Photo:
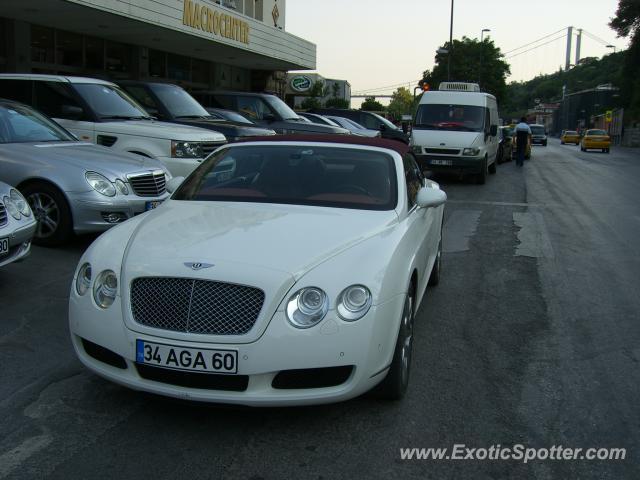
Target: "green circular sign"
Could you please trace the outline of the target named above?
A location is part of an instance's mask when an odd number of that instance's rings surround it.
[[[308,77],[300,75],[302,76],[297,76],[292,78],[290,83],[291,87],[294,91],[301,92],[305,92],[311,89],[312,84],[312,80]]]

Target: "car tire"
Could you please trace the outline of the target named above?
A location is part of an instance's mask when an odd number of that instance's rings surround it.
[[[565,142],[563,141],[561,141],[561,145],[565,145]]]
[[[415,291],[413,283],[410,290],[406,296],[399,329],[392,361],[386,377],[378,386],[375,393],[381,398],[388,400],[399,400],[403,398],[408,387],[411,365],[413,341],[414,313],[414,305]]]
[[[483,160],[483,164],[481,168],[481,172],[480,173],[476,175],[476,183],[482,185],[486,183],[488,166],[487,163],[488,160],[486,158]]]
[[[436,286],[439,284],[441,272],[442,264],[441,266],[442,248],[442,229],[441,231],[441,236],[438,247],[438,251],[436,257],[428,282],[428,286]]]
[[[609,154],[610,152],[610,148],[606,148],[608,149],[605,149],[605,153]]]
[[[38,222],[33,240],[35,244],[48,247],[58,246],[67,242],[71,237],[73,233],[73,225],[71,211],[68,203],[65,197],[55,186],[41,182],[26,185],[21,191],[30,205],[35,217]]]
[[[497,160],[495,160],[492,164],[488,166],[488,170],[489,174],[495,174],[497,171]]]
[[[501,165],[504,161],[503,154],[503,150],[501,147],[498,151],[496,158],[496,162]]]

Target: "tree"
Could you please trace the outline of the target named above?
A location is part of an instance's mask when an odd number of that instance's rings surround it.
[[[387,109],[388,113],[395,119],[400,119],[402,115],[411,114],[413,110],[413,104],[414,98],[410,91],[404,87],[399,87],[392,95],[391,101]]]
[[[373,97],[367,97],[360,107],[361,110],[366,111],[384,111],[385,107]]]
[[[316,81],[312,86],[309,91],[307,98],[301,103],[301,107],[306,110],[310,110],[316,108],[320,108],[323,106],[321,100],[321,99],[327,95],[328,89],[322,81]]]
[[[325,102],[325,106],[328,108],[349,109],[350,107],[350,103],[348,100],[341,98],[332,97]]]
[[[629,118],[635,121],[640,120],[640,3],[636,0],[620,0],[616,14],[609,24],[621,37],[631,37],[631,41],[629,49],[625,53],[625,60],[621,78],[621,90],[624,104],[626,108],[625,117]]]
[[[481,80],[481,90],[495,95],[500,103],[505,96],[506,86],[506,78],[510,73],[510,65],[503,60],[503,56],[500,50],[490,38],[481,41],[464,37],[460,40],[453,40],[453,50],[447,41],[441,48],[451,53],[438,53],[435,58],[435,66],[432,71],[426,70],[423,74],[423,78],[418,84],[422,87],[426,82],[433,88],[437,88],[440,83],[447,80],[447,71],[448,55],[451,54],[451,80],[456,81],[477,83]]]

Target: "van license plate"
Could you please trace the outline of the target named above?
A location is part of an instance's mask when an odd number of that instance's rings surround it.
[[[432,160],[431,163],[433,165],[450,166],[453,164],[452,160]]]

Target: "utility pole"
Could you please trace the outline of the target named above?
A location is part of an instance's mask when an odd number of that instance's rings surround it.
[[[582,35],[583,29],[578,29],[578,31],[576,45],[575,66],[579,65],[581,58],[581,47]]]
[[[570,69],[571,61],[572,43],[573,27],[571,26],[569,27],[568,28],[567,35],[567,39],[566,56],[565,71],[568,71]]]
[[[454,0],[451,0],[451,5],[450,28],[450,37],[448,57],[447,76],[447,80],[450,81],[451,79],[451,60],[453,53],[453,43],[452,45],[453,37],[453,29],[454,7]]]
[[[482,72],[483,64],[484,42],[484,33],[491,32],[491,31],[492,30],[484,28],[486,29],[482,29],[481,34],[480,49],[480,59],[479,64],[480,64],[478,76],[478,83],[482,91]]]

